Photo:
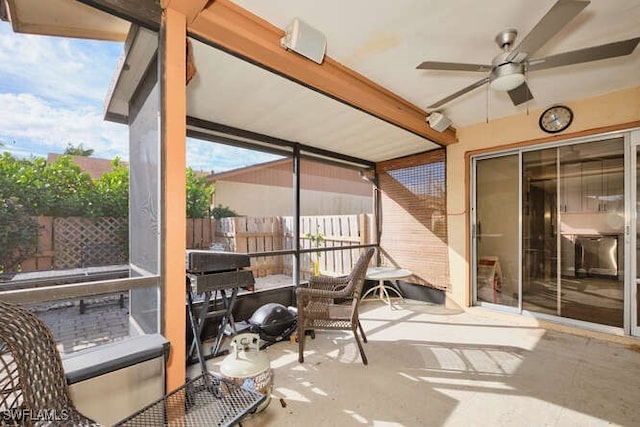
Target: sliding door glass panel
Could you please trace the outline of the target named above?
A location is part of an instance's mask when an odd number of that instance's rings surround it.
[[[561,279],[558,294],[560,296],[557,315],[578,320],[618,327],[623,327],[624,262],[624,143],[622,138],[559,147],[560,171],[559,181],[560,197],[560,207],[558,215],[560,226],[560,263]]]
[[[625,216],[624,139],[619,137],[538,150],[522,151],[520,166],[517,154],[476,161],[474,237],[475,263],[475,287],[477,301],[517,307],[521,292],[522,310],[615,327],[622,328],[624,323],[624,220]],[[640,314],[637,307],[640,303],[640,289],[634,288],[632,309],[635,316],[632,326],[640,329]],[[635,251],[640,253],[640,243]],[[640,198],[640,186],[636,190]]]
[[[561,291],[558,286],[558,251],[557,202],[558,198],[557,159],[557,148],[522,153],[523,166],[522,193],[522,231],[523,235],[522,268],[522,293],[523,309],[538,312],[555,315],[558,310],[558,297]],[[561,246],[565,248],[561,240]]]
[[[518,274],[519,265],[519,165],[518,154],[476,161],[476,228],[475,232],[476,266],[476,293],[478,301],[486,302],[508,306],[517,307],[519,298]]]

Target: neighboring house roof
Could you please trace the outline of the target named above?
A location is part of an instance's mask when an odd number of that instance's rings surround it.
[[[80,167],[82,171],[87,173],[94,179],[100,178],[104,173],[112,171],[112,161],[114,160],[108,159],[96,158],[84,156],[70,156],[74,162]],[[55,163],[64,154],[49,153],[47,157],[47,163]],[[121,162],[122,165],[126,166],[127,162]]]
[[[371,183],[361,178],[357,170],[302,159],[300,166],[301,174],[300,183],[301,189],[341,193],[366,196],[371,196]],[[210,174],[206,179],[210,182],[234,182],[281,187],[293,187],[293,172],[292,159],[286,158],[251,166],[244,167],[223,172]]]

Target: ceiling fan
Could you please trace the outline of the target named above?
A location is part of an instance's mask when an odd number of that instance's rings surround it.
[[[480,80],[448,96],[429,106],[428,109],[435,109],[487,83],[495,90],[507,92],[515,106],[534,99],[525,80],[525,72],[534,71],[617,57],[631,54],[640,41],[640,37],[577,50],[539,58],[531,58],[539,49],[587,6],[591,1],[558,0],[546,14],[515,48],[513,47],[517,34],[516,29],[507,29],[497,34],[495,41],[503,51],[493,59],[491,65],[429,61],[422,63],[416,68],[426,70],[464,71],[489,73]]]

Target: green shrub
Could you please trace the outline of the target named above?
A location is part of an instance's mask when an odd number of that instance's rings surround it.
[[[191,167],[187,167],[186,186],[186,192],[187,198],[186,202],[187,218],[208,218],[210,213],[210,206],[211,200],[214,190],[214,185],[208,183],[205,176],[197,176]]]
[[[15,198],[7,198],[0,196],[0,273],[8,273],[15,272],[18,266],[21,262],[35,254],[37,246],[37,237],[40,227],[38,223],[31,217],[22,205],[17,202]]]
[[[237,212],[233,210],[228,207],[223,207],[220,203],[218,206],[213,208],[211,214],[212,218],[218,219],[226,217],[235,217],[240,215]]]

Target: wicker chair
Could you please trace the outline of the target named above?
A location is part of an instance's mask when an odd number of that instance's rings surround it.
[[[48,327],[32,313],[19,306],[0,301],[0,424],[36,426],[94,426],[98,424],[78,412],[70,398],[61,360],[55,341]]]
[[[305,335],[306,331],[312,331],[312,338],[316,329],[335,330],[349,330],[353,331],[364,365],[368,363],[363,346],[358,335],[358,328],[365,344],[367,340],[358,316],[358,306],[368,266],[374,252],[374,248],[368,248],[360,257],[348,277],[336,278],[321,276],[315,276],[310,279],[308,287],[300,287],[296,289],[298,316],[298,330],[299,362],[304,363],[304,355]]]

